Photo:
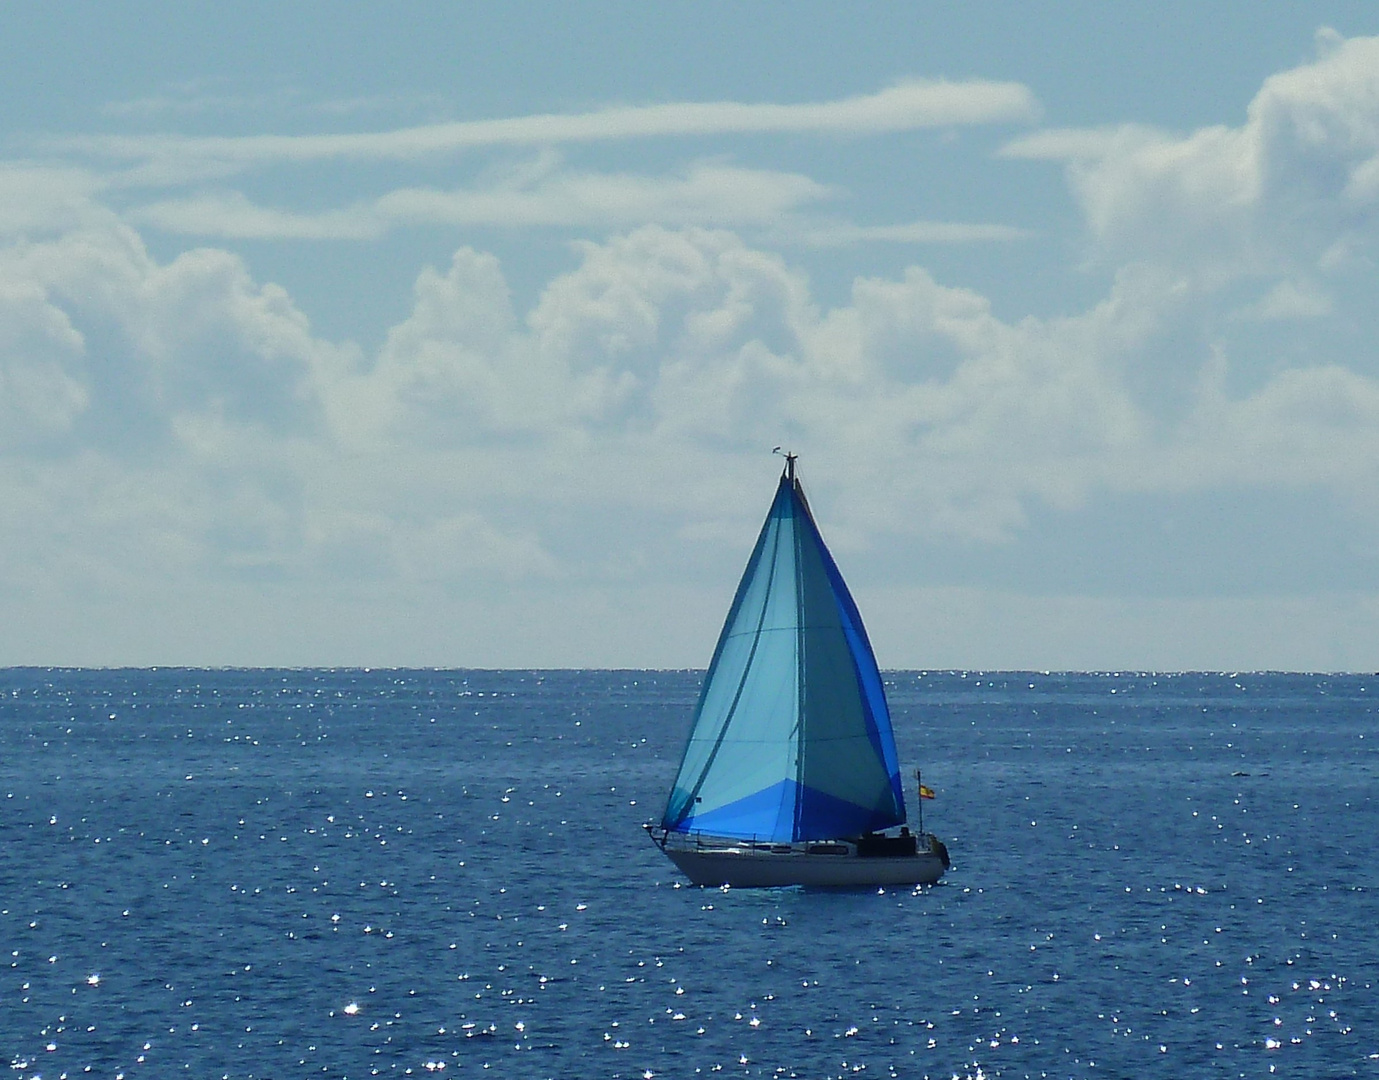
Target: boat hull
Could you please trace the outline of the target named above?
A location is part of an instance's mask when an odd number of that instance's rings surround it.
[[[693,884],[703,886],[762,887],[796,886],[837,887],[908,886],[937,883],[947,868],[944,858],[936,850],[922,850],[910,855],[859,855],[854,844],[792,845],[738,845],[664,844],[657,840],[664,853]],[[828,853],[810,852],[809,847],[838,849]]]

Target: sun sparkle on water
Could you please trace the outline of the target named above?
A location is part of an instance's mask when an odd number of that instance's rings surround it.
[[[925,820],[950,841],[956,864],[948,883],[933,889],[826,893],[678,888],[672,870],[640,834],[638,809],[664,796],[697,686],[692,674],[247,672],[72,673],[8,672],[11,710],[0,716],[0,782],[16,876],[0,901],[0,1037],[17,1077],[126,1073],[406,1075],[405,1069],[523,1075],[976,1076],[1189,1074],[1202,1051],[1217,1071],[1257,1074],[1274,1062],[1298,1075],[1331,1075],[1376,1054],[1374,903],[1364,872],[1376,853],[1361,677],[1065,676],[891,676],[901,754],[944,783]]]

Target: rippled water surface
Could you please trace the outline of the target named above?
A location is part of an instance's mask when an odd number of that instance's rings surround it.
[[[925,805],[925,825],[946,839],[955,864],[942,885],[919,891],[702,890],[684,885],[638,827],[661,812],[699,683],[697,673],[344,671],[48,671],[0,671],[0,1049],[16,1077],[340,1077],[450,1075],[521,1077],[846,1076],[1379,1076],[1379,906],[1376,902],[1375,678],[1361,676],[898,673],[888,679],[903,763],[920,766],[939,799]]]

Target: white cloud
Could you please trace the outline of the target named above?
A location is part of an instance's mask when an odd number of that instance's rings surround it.
[[[1241,309],[1237,314],[1239,318],[1263,321],[1275,321],[1322,318],[1333,313],[1335,308],[1334,300],[1313,282],[1305,281],[1285,280],[1278,283],[1257,301]]]
[[[1099,251],[1107,259],[1164,259],[1192,269],[1207,286],[1241,275],[1282,275],[1320,265],[1339,239],[1358,236],[1373,242],[1379,153],[1379,38],[1339,39],[1325,30],[1319,37],[1319,58],[1312,63],[1269,77],[1249,105],[1243,126],[1210,126],[1182,136],[1134,125],[1108,129],[1036,132],[1013,141],[1002,151],[1006,156],[1064,160]]]
[[[459,582],[468,590],[557,574],[557,563],[530,526],[494,519],[491,487],[445,495],[436,475],[453,463],[432,461],[414,437],[404,454],[385,442],[369,444],[345,393],[337,394],[355,360],[349,351],[311,337],[306,321],[280,288],[253,283],[236,257],[217,250],[191,251],[164,265],[152,259],[129,231],[117,226],[103,234],[81,233],[50,242],[7,249],[0,260],[0,506],[0,540],[8,554],[1,578],[12,597],[44,595],[52,602],[89,608],[107,601],[136,607],[175,585],[194,595],[237,581],[250,593],[313,580],[334,588],[348,582],[391,581],[401,588]]]
[[[653,506],[685,523],[719,517],[724,497],[720,483],[658,496],[652,478],[677,458],[727,482],[747,454],[785,440],[798,446],[858,544],[883,531],[1005,539],[1023,527],[1031,501],[1071,508],[1101,490],[1185,490],[1221,482],[1353,485],[1379,460],[1379,391],[1372,380],[1340,367],[1280,371],[1243,395],[1210,378],[1167,414],[1136,367],[1201,314],[1174,274],[1127,269],[1105,301],[1075,316],[1003,322],[978,292],[945,286],[917,267],[894,279],[858,279],[847,304],[821,311],[802,273],[728,232],[650,226],[579,248],[579,266],[551,281],[531,311],[517,312],[496,259],[462,248],[446,271],[420,274],[411,314],[391,330],[374,363],[317,338],[283,289],[254,283],[239,258],[207,248],[158,265],[123,226],[10,249],[1,263],[16,327],[29,326],[7,373],[7,406],[28,418],[16,431],[65,433],[69,464],[88,450],[134,470],[126,483],[155,483],[154,504],[191,497],[194,511],[140,511],[181,549],[232,566],[301,574],[313,559],[372,559],[376,573],[415,572],[428,558],[405,556],[449,537],[478,551],[511,550],[516,571],[473,557],[496,573],[555,573],[568,554],[547,532],[553,490],[577,494],[589,508]],[[393,476],[406,475],[431,511],[414,521]],[[171,455],[168,477],[134,464],[151,444]],[[227,486],[222,501],[189,495],[208,476]],[[515,517],[503,528],[487,516],[505,505]]]
[[[85,350],[85,341],[64,313],[48,304],[42,290],[30,281],[14,280],[0,275],[0,445],[11,446],[47,442],[67,433],[88,403],[88,390],[71,374]]]
[[[1076,317],[1003,323],[979,294],[945,287],[917,269],[898,281],[860,280],[848,306],[819,313],[803,278],[774,256],[751,249],[729,233],[643,229],[603,245],[586,244],[581,268],[554,281],[522,325],[493,259],[463,251],[447,275],[423,274],[414,315],[394,330],[364,399],[387,403],[396,433],[456,444],[525,430],[532,438],[630,439],[629,447],[690,445],[725,455],[792,435],[839,470],[895,493],[896,510],[887,528],[927,519],[953,531],[998,537],[1021,522],[1020,502],[1032,495],[1062,505],[1076,502],[1098,487],[1178,487],[1187,477],[1220,475],[1220,467],[1175,465],[1174,434],[1204,407],[1194,396],[1180,413],[1162,416],[1139,382],[1136,364],[1198,316],[1192,297],[1172,275],[1127,272],[1107,301]],[[1216,448],[1203,450],[1195,435],[1182,445],[1227,461],[1258,452],[1248,430],[1280,431],[1278,416],[1259,410],[1284,384],[1276,379],[1234,405],[1246,419],[1216,425]],[[1281,444],[1273,464],[1260,460],[1261,477],[1295,475]],[[1362,409],[1347,419],[1362,446],[1369,426]],[[1370,383],[1359,377],[1334,393],[1364,396]],[[1326,482],[1324,463],[1313,459],[1314,479]],[[895,461],[913,462],[913,474],[893,468]]]
[[[837,223],[803,227],[783,234],[782,238],[812,246],[829,247],[866,243],[935,244],[1001,243],[1030,239],[1034,235],[1030,230],[1001,224],[930,221],[916,221],[902,224],[865,226],[847,223]]]
[[[834,191],[802,175],[700,163],[678,176],[543,171],[483,188],[441,190],[414,188],[396,190],[349,208],[317,213],[293,213],[255,205],[237,191],[161,201],[134,209],[126,215],[131,222],[178,234],[238,238],[313,239],[373,239],[396,226],[432,224],[460,227],[624,227],[654,221],[670,224],[711,223],[735,226],[774,223],[801,206],[833,196]]]
[[[372,239],[382,234],[386,226],[374,207],[366,204],[340,210],[315,213],[295,213],[257,205],[239,191],[223,191],[161,201],[134,208],[125,215],[132,224],[147,225],[164,232],[183,235],[241,239]]]
[[[674,226],[692,224],[765,229],[779,242],[817,247],[835,247],[867,243],[934,244],[1006,243],[1032,238],[1030,230],[1001,224],[927,221],[865,226],[836,221],[815,224],[801,214],[812,205],[843,194],[802,174],[743,168],[717,163],[697,163],[679,175],[657,176],[564,171],[548,166],[519,172],[483,187],[452,189],[404,188],[337,210],[303,213],[259,206],[237,191],[210,192],[137,206],[124,214],[125,220],[173,234],[239,239],[370,240],[403,226],[628,228],[651,222]]]
[[[0,162],[0,240],[22,237],[48,236],[84,225],[110,224],[116,216],[98,203],[97,197],[105,186],[104,182],[88,171],[75,168],[17,162]]]
[[[423,582],[452,580],[458,575],[500,578],[503,583],[549,577],[557,574],[557,564],[536,535],[529,531],[515,532],[501,530],[481,514],[470,511],[446,515],[417,529],[404,528],[397,541],[400,573],[408,579]]]
[[[1219,366],[1204,379],[1203,388],[1175,443],[1164,450],[1177,458],[1177,468],[1166,472],[1168,486],[1189,484],[1202,490],[1224,485],[1279,486],[1285,488],[1325,487],[1347,498],[1374,491],[1373,477],[1379,464],[1379,382],[1335,364],[1282,370],[1253,394],[1233,398],[1223,389],[1224,373]]]
[[[369,202],[340,210],[301,214],[257,206],[237,191],[160,201],[128,212],[129,220],[169,232],[240,239],[365,240],[402,225],[494,226],[527,229],[533,226],[589,226],[615,229],[652,221],[680,225],[711,222],[723,225],[768,225],[806,204],[832,196],[833,190],[799,174],[700,164],[679,177],[641,177],[637,175],[564,172],[536,177],[534,182],[510,183],[476,189],[399,189]]]
[[[1210,671],[1285,670],[1319,671],[1367,671],[1374,665],[1371,644],[1379,635],[1379,600],[1363,593],[1205,597],[1050,594],[1046,591],[972,587],[904,587],[861,591],[858,598],[883,667],[998,670],[1019,656],[1026,670]]]
[[[650,177],[624,174],[562,173],[546,178],[532,188],[501,187],[474,191],[401,190],[387,194],[377,202],[377,212],[394,221],[420,223],[438,222],[455,225],[588,225],[619,226],[656,221],[673,224],[713,223],[732,225],[768,223],[804,204],[830,197],[833,191],[803,175],[706,164],[692,166],[683,177]]]
[[[1007,143],[999,152],[999,156],[1016,159],[1065,161],[1086,160],[1098,160],[1108,156],[1126,142],[1150,141],[1162,134],[1132,123],[1119,126],[1088,129],[1043,129],[1020,136]]]
[[[482,449],[497,439],[526,441],[534,458],[571,446],[597,454],[607,477],[581,472],[577,488],[595,503],[626,498],[627,471],[616,460],[646,458],[631,474],[646,477],[670,458],[720,463],[783,440],[804,448],[817,481],[848,476],[832,503],[862,539],[878,531],[1007,539],[1024,526],[1030,501],[1073,508],[1099,491],[1201,491],[1214,484],[1346,485],[1379,462],[1379,421],[1369,403],[1377,384],[1353,373],[1285,370],[1243,396],[1226,394],[1223,380],[1206,380],[1167,411],[1138,368],[1200,316],[1193,297],[1172,274],[1126,270],[1107,300],[1076,316],[1003,323],[980,294],[944,286],[914,267],[899,280],[859,279],[847,306],[820,312],[803,277],[775,256],[754,250],[730,233],[644,228],[602,244],[584,244],[582,266],[552,282],[524,323],[514,311],[494,260],[463,250],[447,274],[423,274],[413,315],[393,330],[377,368],[345,393],[372,404],[391,440]],[[714,519],[717,491],[675,496],[688,518]],[[1345,445],[1348,464],[1339,472],[1324,448]],[[645,479],[636,499],[658,501]]]
[[[347,158],[357,160],[411,160],[479,147],[545,145],[640,138],[792,133],[852,137],[937,127],[1004,122],[1027,122],[1036,118],[1040,109],[1029,89],[1017,83],[974,80],[959,82],[914,80],[871,94],[812,104],[752,104],[736,102],[682,103],[613,107],[577,114],[546,114],[491,120],[431,124],[384,132],[298,136],[197,137],[164,136],[91,136],[54,141],[54,148],[125,160],[184,159],[244,166]]]
[[[581,113],[427,125],[385,132],[330,135],[196,138],[164,135],[104,136],[54,141],[48,150],[133,163],[104,175],[98,183],[115,195],[146,186],[179,188],[223,181],[246,169],[277,164],[345,160],[408,161],[465,150],[536,146],[548,147],[536,163],[491,176],[469,188],[404,187],[329,210],[263,206],[241,191],[222,187],[179,194],[124,210],[125,221],[175,234],[233,239],[375,239],[394,228],[410,225],[631,228],[647,222],[773,228],[788,242],[820,247],[862,243],[965,243],[1015,240],[1028,235],[1023,229],[984,223],[916,222],[866,226],[798,220],[799,211],[842,193],[803,174],[700,161],[668,175],[645,175],[564,169],[550,147],[573,143],[658,137],[677,138],[782,133],[851,138],[939,126],[1032,121],[1040,111],[1028,89],[1018,84],[975,80],[960,82],[911,80],[872,94],[813,104],[678,103],[615,107]],[[186,94],[127,104],[130,108],[158,111],[181,103],[191,110],[228,104],[192,85]]]
[[[1175,276],[1142,268],[1123,272],[1106,300],[1073,317],[1003,321],[978,292],[945,286],[917,267],[896,278],[858,279],[846,304],[821,310],[800,270],[722,230],[645,228],[578,248],[578,266],[550,281],[536,305],[519,312],[495,257],[461,248],[447,268],[419,274],[412,308],[372,360],[318,339],[284,291],[255,282],[237,257],[208,248],[159,264],[124,226],[6,249],[0,268],[9,337],[3,401],[12,437],[0,452],[0,538],[10,555],[9,589],[111,598],[157,594],[147,575],[195,589],[375,589],[420,597],[437,590],[483,603],[541,582],[555,606],[591,588],[641,589],[647,580],[735,552],[758,518],[761,458],[782,440],[800,449],[834,546],[846,553],[898,536],[1003,543],[1022,531],[1034,506],[1075,507],[1102,491],[1176,493],[1233,485],[1320,486],[1363,501],[1379,462],[1379,383],[1338,365],[1281,370],[1249,392],[1232,391],[1220,357],[1177,412],[1163,414],[1136,380],[1136,366],[1199,314]],[[15,392],[13,370],[41,373]]]

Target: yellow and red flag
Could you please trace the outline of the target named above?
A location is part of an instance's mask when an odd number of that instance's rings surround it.
[[[932,788],[926,785],[920,784],[919,789],[919,794],[922,799],[935,799],[936,796]]]

